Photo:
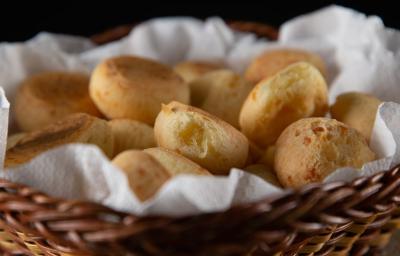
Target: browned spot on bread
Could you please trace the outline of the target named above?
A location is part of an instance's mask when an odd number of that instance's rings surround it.
[[[309,145],[311,142],[312,141],[310,137],[304,137],[303,145],[304,144],[305,145]]]
[[[312,168],[308,170],[305,174],[305,180],[312,182],[319,181],[321,178],[316,169],[314,168]]]
[[[348,132],[348,128],[344,126],[339,126],[340,131],[341,135],[343,135],[347,133]]]
[[[140,168],[138,168],[137,172],[138,170],[138,176],[143,177],[145,177],[146,173],[146,171],[144,169]]]
[[[312,131],[316,134],[319,132],[323,132],[326,130],[322,127],[319,126],[312,128]]]

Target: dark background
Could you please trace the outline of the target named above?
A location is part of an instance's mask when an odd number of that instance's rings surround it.
[[[219,16],[231,20],[245,20],[266,22],[277,27],[287,20],[298,15],[312,11],[334,3],[356,9],[369,15],[377,15],[381,17],[386,25],[390,27],[400,28],[400,20],[395,1],[352,1],[322,1],[312,2],[305,0],[290,1],[282,0],[253,2],[244,0],[237,3],[195,3],[191,2],[162,4],[152,1],[143,0],[132,2],[106,1],[99,1],[82,8],[83,2],[79,3],[60,1],[55,1],[44,6],[25,6],[22,1],[23,8],[17,5],[6,9],[2,8],[0,16],[0,41],[20,41],[28,39],[41,31],[45,31],[86,36],[92,35],[114,26],[136,22],[159,16],[180,16],[184,15],[202,18],[210,16]]]

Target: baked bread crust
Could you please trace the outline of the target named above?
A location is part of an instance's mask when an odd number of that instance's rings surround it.
[[[227,174],[232,167],[242,168],[246,161],[249,147],[247,138],[232,126],[216,117],[200,109],[177,102],[171,102],[170,104],[164,105],[156,120],[154,129],[156,140],[159,146],[173,150],[192,160],[214,174]]]
[[[56,72],[45,72],[29,77],[23,81],[17,92],[14,110],[17,124],[22,131],[34,131],[54,122],[62,119],[73,113],[86,113],[100,118],[101,114],[90,98],[88,89],[89,83],[89,77],[83,74],[78,73]]]
[[[320,182],[335,170],[341,167],[350,167],[361,168],[364,163],[375,160],[375,155],[368,146],[366,139],[356,130],[338,121],[328,118],[306,118],[297,121],[286,128],[277,141],[274,162],[274,168],[282,185],[286,187],[300,187],[307,184],[315,182]]]
[[[190,91],[188,86],[179,75],[174,72],[171,68],[155,61],[143,58],[131,56],[120,56],[104,60],[98,65],[93,72],[91,77],[89,89],[90,95],[94,102],[102,113],[110,119],[123,118],[128,118],[140,121],[152,125],[157,115],[161,108],[161,103],[168,103],[174,100],[184,103],[189,103]]]

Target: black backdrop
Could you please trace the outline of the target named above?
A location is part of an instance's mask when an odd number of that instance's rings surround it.
[[[142,0],[128,3],[128,1],[99,1],[83,7],[83,2],[77,3],[62,1],[55,1],[51,4],[30,7],[17,5],[9,8],[2,8],[0,15],[0,41],[20,41],[28,39],[41,31],[48,31],[52,32],[88,36],[114,26],[129,23],[140,21],[159,16],[180,16],[184,15],[202,18],[210,16],[220,16],[227,19],[262,21],[277,26],[286,20],[301,14],[309,12],[334,3],[356,9],[369,15],[373,14],[381,17],[386,25],[391,27],[400,28],[400,16],[395,1],[356,1],[324,1],[312,2],[305,0],[290,1],[282,0],[254,2],[243,0],[238,3],[195,3],[191,2],[162,4],[152,1]]]

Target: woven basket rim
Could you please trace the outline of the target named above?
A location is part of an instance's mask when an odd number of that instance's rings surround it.
[[[317,183],[306,186],[298,190],[289,189],[277,197],[267,197],[261,201],[234,206],[225,211],[199,214],[185,217],[147,216],[140,217],[114,210],[96,203],[73,200],[57,199],[27,186],[0,179],[0,212],[3,216],[0,220],[0,228],[14,234],[29,234],[30,240],[46,251],[55,250],[66,253],[72,252],[77,255],[93,254],[100,255],[108,248],[127,246],[124,242],[129,239],[129,248],[118,248],[122,251],[137,250],[145,255],[181,255],[179,254],[161,254],[162,250],[171,246],[176,249],[192,250],[175,241],[185,239],[175,230],[185,230],[190,233],[196,232],[197,242],[205,246],[212,242],[206,237],[211,233],[218,237],[226,236],[225,229],[232,230],[248,229],[253,230],[243,237],[229,239],[241,239],[242,248],[230,248],[225,240],[216,242],[213,246],[218,249],[228,248],[236,253],[220,255],[240,255],[251,248],[258,239],[266,239],[275,246],[263,249],[264,256],[285,249],[300,250],[303,243],[307,243],[309,238],[300,238],[331,232],[331,235],[339,234],[353,226],[366,225],[365,229],[377,230],[390,224],[390,215],[398,211],[400,203],[400,164],[390,170],[381,172],[369,177],[361,177],[351,182]],[[155,248],[147,248],[147,242],[152,242]],[[160,250],[155,254],[147,254],[149,250]],[[78,240],[69,234],[73,232],[78,236]]]
[[[232,29],[241,32],[245,32],[252,33],[261,38],[265,38],[271,40],[277,40],[279,32],[277,28],[273,26],[264,23],[249,21],[229,20],[225,20],[226,24]],[[125,24],[115,27],[106,30],[100,33],[95,34],[89,37],[91,41],[98,45],[100,45],[121,39],[122,37],[127,36],[132,29],[136,26],[144,22],[146,22],[145,21],[128,24]]]

